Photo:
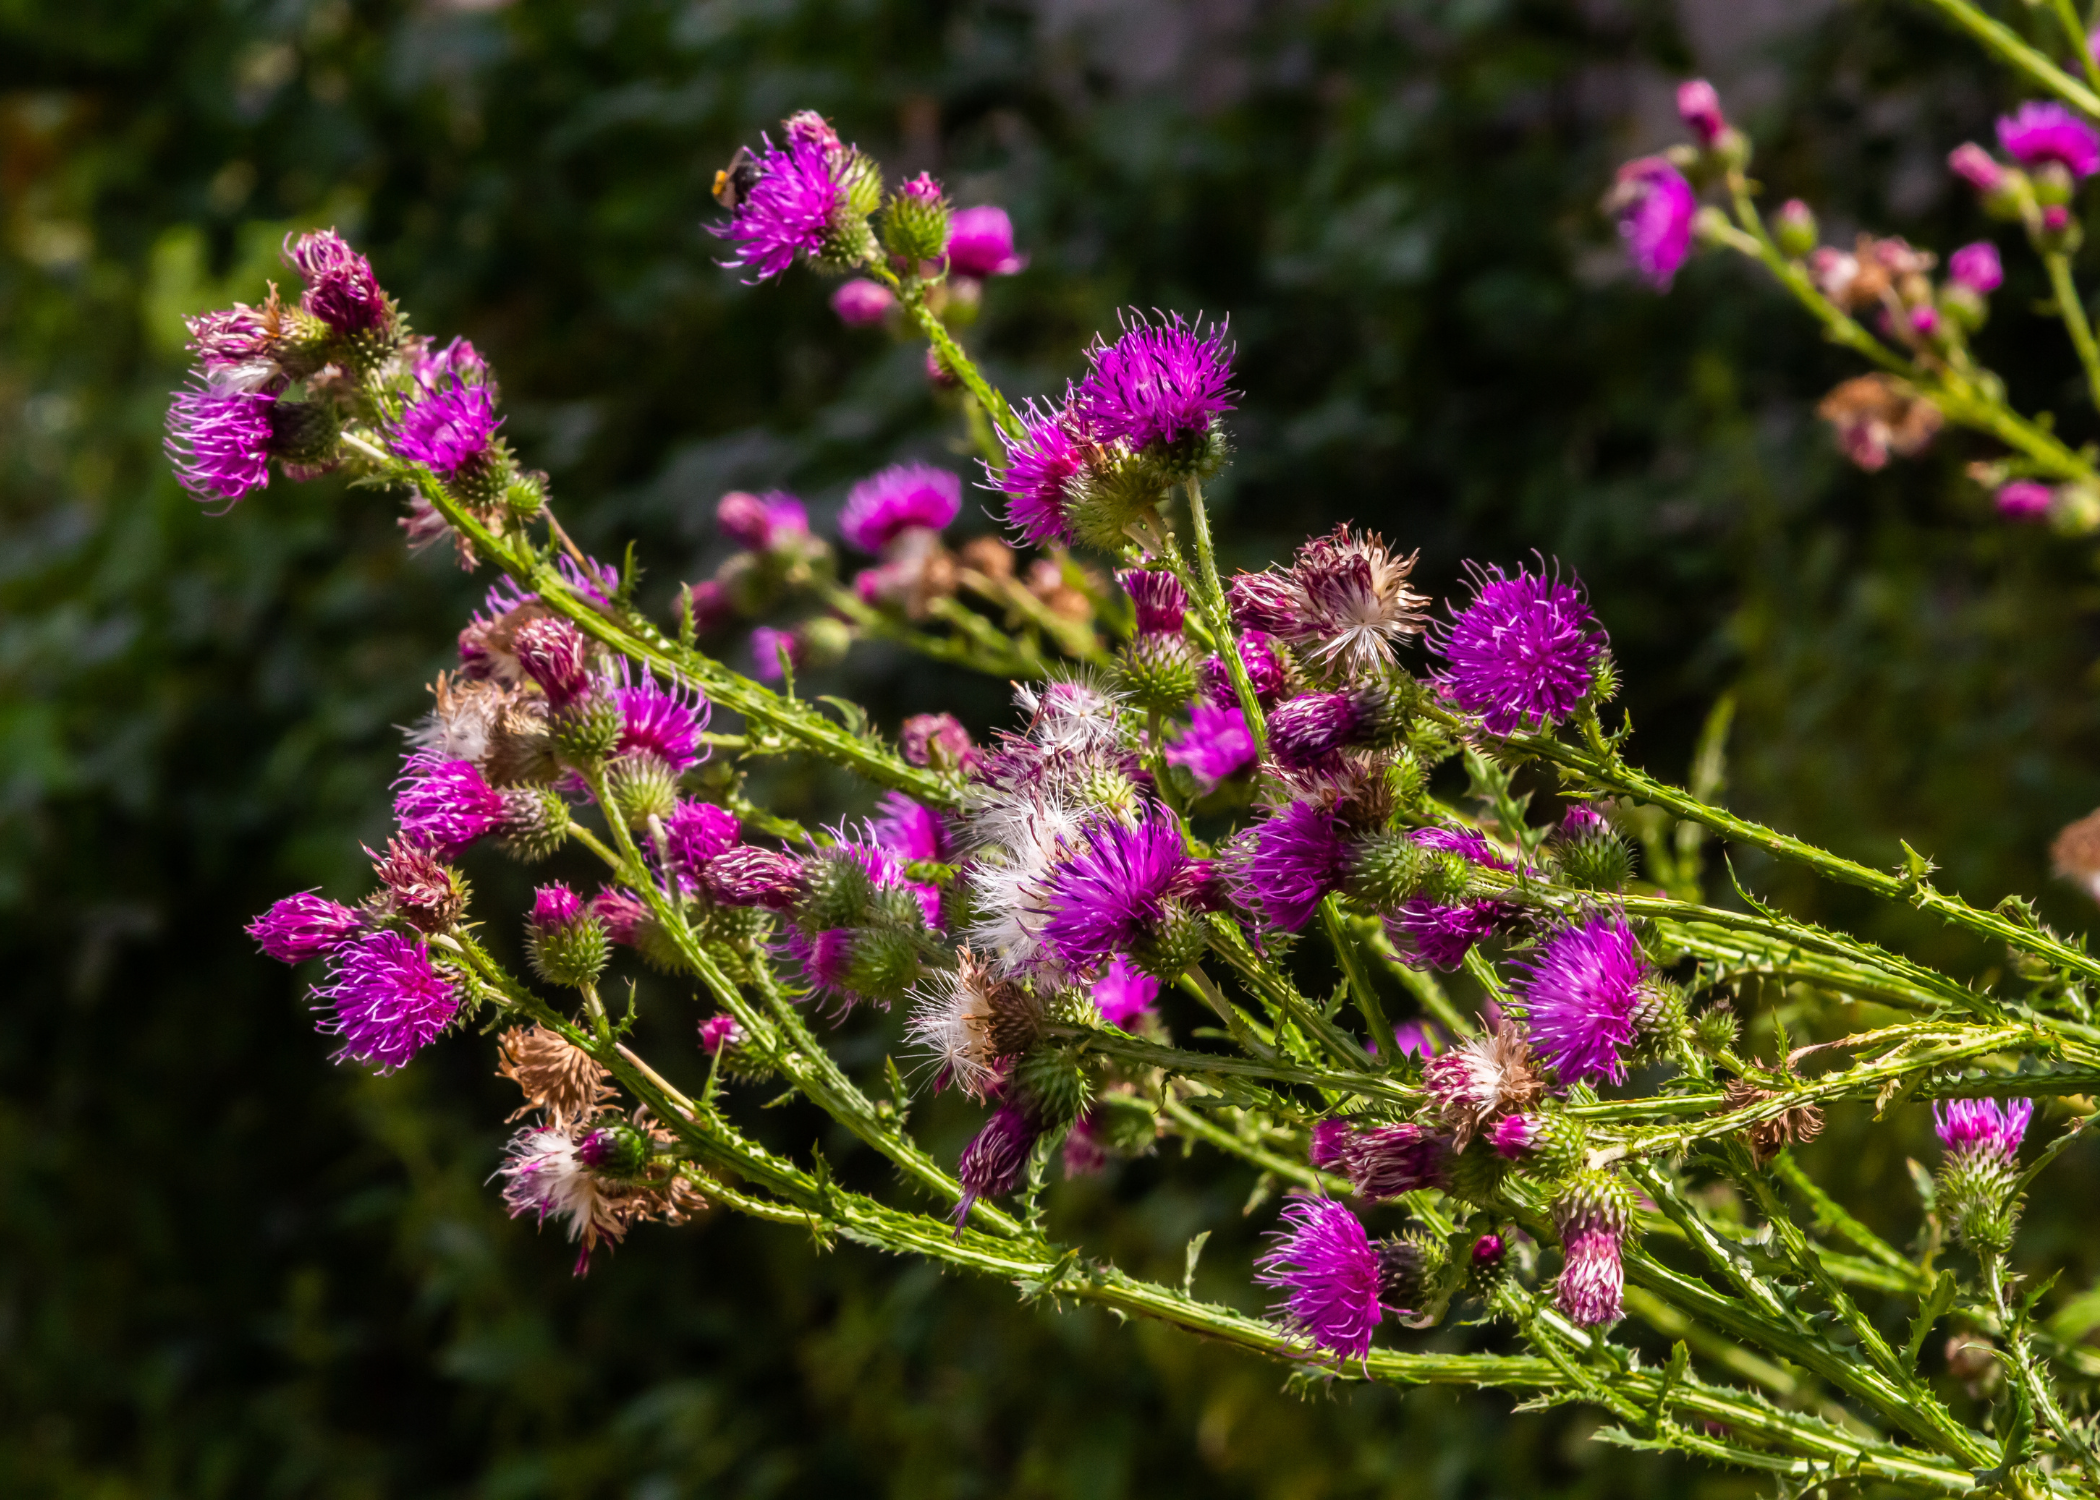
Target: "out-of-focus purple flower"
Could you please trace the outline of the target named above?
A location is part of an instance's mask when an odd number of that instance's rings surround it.
[[[1622,165],[1607,206],[1618,215],[1620,235],[1626,240],[1629,256],[1637,272],[1658,290],[1666,290],[1689,255],[1698,199],[1679,169],[1662,157],[1645,157]]]
[[[397,457],[426,465],[443,480],[453,481],[464,471],[484,463],[503,419],[496,418],[492,393],[486,385],[449,384],[424,391],[387,430],[390,444]]]
[[[947,251],[951,274],[981,279],[996,275],[1012,275],[1027,266],[1026,258],[1015,254],[1013,229],[1009,215],[1002,207],[986,205],[959,211],[955,214]]]
[[[881,323],[897,300],[890,289],[878,282],[864,278],[853,278],[842,283],[829,298],[831,308],[841,321],[850,326],[869,326]]]
[[[427,343],[420,341],[411,366],[411,376],[422,388],[435,389],[451,383],[481,385],[488,384],[488,366],[478,350],[465,337],[456,337],[445,346],[434,349]]]
[[[2005,520],[2025,523],[2046,520],[2054,498],[2054,493],[2050,486],[2033,480],[2014,480],[2000,487],[1996,493],[1994,501],[1997,514]]]
[[[1676,102],[1680,118],[1698,139],[1701,145],[1710,148],[1717,142],[1727,127],[1717,92],[1711,83],[1702,78],[1681,83],[1676,92]]]
[[[1347,1359],[1366,1360],[1375,1327],[1381,1319],[1382,1275],[1380,1261],[1360,1221],[1344,1205],[1330,1199],[1293,1195],[1282,1210],[1283,1228],[1272,1238],[1272,1247],[1257,1261],[1259,1282],[1285,1293],[1277,1309],[1286,1323],[1317,1346]]]
[[[1258,702],[1265,708],[1274,706],[1286,687],[1286,674],[1273,637],[1261,630],[1247,629],[1239,634],[1239,653]],[[1220,707],[1237,708],[1239,702],[1230,671],[1222,657],[1214,655],[1203,662],[1200,678],[1203,694],[1212,703]]]
[[[2100,133],[2061,104],[2050,101],[2030,101],[2022,104],[2013,115],[1999,117],[1996,126],[1999,143],[2009,154],[2029,169],[2052,163],[2062,166],[2076,180],[2100,171]]]
[[[1953,281],[1981,295],[1989,295],[2003,283],[2002,263],[1996,246],[1990,241],[1978,241],[1961,247],[1952,254],[1949,261],[1949,275]]]
[[[1920,337],[1931,338],[1940,330],[1941,316],[1937,308],[1930,305],[1920,305],[1909,309],[1908,320],[1912,331]]]
[[[675,773],[681,773],[701,761],[700,737],[711,715],[711,704],[700,688],[677,685],[666,688],[646,669],[636,670],[622,657],[620,686],[612,692],[622,723],[617,749],[618,754],[651,753],[660,759]]]
[[[947,862],[952,856],[952,841],[945,821],[940,813],[898,792],[886,793],[878,805],[878,815],[869,822],[870,832],[879,846],[893,852],[906,861]]]
[[[196,354],[203,372],[217,385],[221,383],[253,390],[256,377],[266,378],[274,369],[272,357],[276,342],[278,319],[274,306],[262,310],[239,303],[229,309],[216,310],[184,319],[189,335],[187,347]]]
[[[1153,816],[1133,827],[1103,822],[1089,831],[1086,849],[1058,865],[1048,884],[1050,908],[1043,936],[1070,965],[1083,968],[1107,961],[1118,952],[1127,952],[1152,937],[1169,914],[1168,898],[1186,895],[1190,863],[1179,830],[1169,817]]]
[[[1241,857],[1235,893],[1242,904],[1258,911],[1269,924],[1284,931],[1297,932],[1305,926],[1323,898],[1339,888],[1349,869],[1350,854],[1347,827],[1339,817],[1313,804],[1295,800],[1256,826]]]
[[[596,892],[591,902],[592,913],[604,926],[611,941],[625,945],[634,945],[641,928],[652,919],[639,897],[627,890],[608,887]]]
[[[1100,1109],[1096,1106],[1082,1113],[1069,1129],[1062,1148],[1062,1163],[1065,1177],[1069,1179],[1096,1175],[1106,1169],[1110,1154],[1098,1130]]]
[[[1504,913],[1504,904],[1490,900],[1454,902],[1440,902],[1423,895],[1409,898],[1382,919],[1404,962],[1414,968],[1432,967],[1447,971],[1459,969],[1471,948],[1493,934]]]
[[[374,1064],[386,1072],[399,1068],[450,1025],[458,1007],[455,984],[435,970],[425,946],[389,929],[370,933],[336,951],[330,983],[315,992],[334,1013],[323,1021],[323,1030],[343,1038],[341,1055]]]
[[[2070,211],[2067,206],[2052,204],[2043,209],[2041,217],[2043,229],[2049,234],[2058,235],[2063,234],[2068,228],[2071,222]]]
[[[766,138],[753,160],[757,175],[748,194],[736,205],[730,222],[709,229],[732,243],[735,250],[727,265],[752,270],[754,280],[763,281],[784,273],[798,257],[813,258],[823,255],[836,218],[848,204],[842,173],[850,168],[851,156],[840,147],[814,138],[797,139],[791,130],[787,149],[776,148]]]
[[[1479,715],[1490,734],[1507,735],[1528,727],[1546,727],[1572,713],[1593,687],[1596,662],[1607,642],[1578,585],[1523,568],[1508,576],[1498,567],[1474,568],[1475,598],[1430,640],[1447,665],[1435,679],[1446,696],[1462,710]]]
[[[696,634],[703,637],[718,633],[735,622],[739,613],[726,588],[714,578],[690,584],[686,591],[687,604]]]
[[[1010,1103],[1002,1104],[964,1150],[958,1165],[958,1175],[963,1191],[951,1218],[960,1229],[978,1198],[1003,1196],[1019,1185],[1039,1132],[1020,1108]]]
[[[698,888],[703,880],[703,872],[709,862],[735,848],[741,832],[738,820],[726,809],[711,803],[680,799],[664,823],[666,844],[675,873],[688,888]]]
[[[783,491],[773,491],[761,496],[734,490],[724,495],[718,503],[716,515],[718,530],[743,546],[757,551],[771,551],[808,535],[807,513],[800,499]]]
[[[167,415],[165,449],[181,485],[199,498],[234,503],[269,484],[268,461],[272,436],[271,413],[277,397],[262,391],[225,391],[202,388],[175,393]]]
[[[472,761],[445,758],[431,751],[418,751],[405,759],[402,775],[395,781],[395,814],[404,838],[450,859],[480,838],[502,828],[507,806],[501,792],[491,787]]]
[[[941,531],[955,519],[960,507],[960,478],[952,472],[922,464],[902,464],[887,468],[860,481],[852,488],[838,523],[841,536],[858,550],[878,555],[902,532],[913,527]]]
[[[718,1013],[708,1017],[700,1023],[699,1032],[700,1047],[707,1056],[715,1056],[725,1048],[733,1048],[741,1044],[746,1036],[735,1017],[727,1013]]]
[[[1159,980],[1140,971],[1125,954],[1117,954],[1103,970],[1091,987],[1092,998],[1106,1023],[1127,1030],[1133,1021],[1153,1006],[1161,988]]]
[[[972,770],[980,756],[966,728],[952,714],[915,714],[904,721],[899,736],[900,752],[910,764],[944,770],[955,769]]]
[[[1186,768],[1196,780],[1200,792],[1206,795],[1225,781],[1253,766],[1256,760],[1254,741],[1238,704],[1223,707],[1201,702],[1192,705],[1190,726],[1163,752],[1168,763]]]
[[[282,963],[292,964],[327,956],[366,930],[367,920],[357,911],[311,892],[284,897],[245,928],[266,955]]]
[[[1527,1004],[1531,1040],[1544,1060],[1568,1083],[1602,1077],[1622,1083],[1627,1073],[1623,1053],[1635,1037],[1635,1015],[1641,987],[1650,974],[1632,930],[1620,917],[1597,915],[1555,932],[1538,950],[1520,987]]]
[[[1001,470],[987,469],[992,488],[1006,496],[1006,523],[1026,544],[1038,546],[1069,545],[1074,539],[1068,516],[1068,483],[1087,467],[1084,453],[1073,435],[1068,414],[1062,409],[1039,409],[1032,401],[1021,410],[1022,435],[1009,441],[1006,466]]]
[[[1953,172],[1968,182],[1981,196],[1988,197],[1998,192],[2004,186],[2005,170],[1982,147],[1969,141],[1957,147],[1949,154],[1948,165]]]
[[[1426,1062],[1439,1054],[1441,1035],[1437,1028],[1421,1020],[1402,1022],[1394,1028],[1393,1041],[1397,1057],[1413,1057]],[[1376,1037],[1372,1037],[1366,1045],[1374,1054],[1377,1050]]]
[[[761,625],[753,628],[750,641],[754,664],[754,675],[758,680],[768,682],[782,681],[784,677],[783,656],[788,667],[799,666],[803,654],[794,633]]]
[[[1098,339],[1087,352],[1092,368],[1074,391],[1072,403],[1079,426],[1093,440],[1104,443],[1123,441],[1140,450],[1205,433],[1214,418],[1234,408],[1230,383],[1233,352],[1227,345],[1224,325],[1194,325],[1176,313],[1156,324],[1133,312],[1127,318],[1124,333],[1112,346]]]
[[[805,884],[801,861],[782,852],[744,845],[707,860],[702,878],[709,897],[722,904],[734,906],[758,906],[778,911],[790,909],[803,895]]]
[[[299,272],[305,284],[301,307],[339,334],[355,334],[387,327],[393,322],[392,310],[365,257],[354,252],[333,229],[287,236],[283,252],[285,260]]]
[[[2017,1153],[2033,1114],[2032,1100],[2021,1098],[2002,1101],[1995,1099],[1956,1099],[1934,1105],[1933,1114],[1936,1133],[1944,1150],[1951,1156],[1993,1156],[2009,1161]]]

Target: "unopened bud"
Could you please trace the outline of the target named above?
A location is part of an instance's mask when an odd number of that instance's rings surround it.
[[[651,1142],[639,1131],[623,1122],[594,1128],[577,1146],[577,1157],[595,1172],[612,1178],[631,1178],[641,1175],[651,1155]]]
[[[1796,198],[1787,201],[1777,212],[1774,222],[1775,238],[1783,254],[1796,259],[1805,257],[1817,246],[1819,235],[1819,227],[1813,211],[1803,200]]]

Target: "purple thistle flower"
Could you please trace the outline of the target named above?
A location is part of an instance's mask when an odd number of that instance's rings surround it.
[[[772,682],[784,680],[783,655],[788,667],[799,666],[803,655],[800,645],[793,633],[760,624],[752,629],[751,640],[755,676],[759,681]]]
[[[1527,1006],[1531,1039],[1540,1056],[1557,1070],[1564,1083],[1603,1077],[1623,1083],[1627,1070],[1621,1053],[1635,1038],[1634,1014],[1649,970],[1631,928],[1621,918],[1598,915],[1552,934],[1529,967],[1521,987]]]
[[[1432,967],[1449,972],[1462,966],[1470,949],[1493,934],[1505,911],[1503,904],[1492,900],[1446,903],[1416,895],[1383,918],[1388,933],[1410,968]]]
[[[718,503],[716,517],[718,529],[733,540],[748,548],[759,551],[772,551],[808,536],[807,511],[798,498],[781,490],[759,495],[734,490],[724,495]]]
[[[1011,275],[1026,267],[1027,259],[1015,254],[1013,229],[1009,215],[1002,207],[987,205],[958,211],[954,216],[947,252],[950,273],[980,279],[996,275]]]
[[[514,632],[513,649],[522,670],[543,690],[552,706],[562,707],[584,693],[591,686],[588,668],[590,642],[570,620],[556,616],[546,616],[528,621]]]
[[[1617,1322],[1623,1315],[1624,1276],[1620,1240],[1617,1235],[1601,1229],[1573,1234],[1564,1240],[1564,1265],[1555,1290],[1559,1309],[1577,1326],[1587,1328]]]
[[[1662,157],[1645,157],[1622,165],[1607,206],[1619,215],[1619,229],[1635,269],[1659,291],[1666,290],[1690,253],[1693,222],[1697,212],[1697,196],[1678,169]]]
[[[1135,615],[1135,629],[1138,634],[1177,634],[1181,632],[1189,601],[1185,589],[1173,573],[1162,570],[1131,569],[1119,575],[1118,580],[1132,601]]]
[[[1200,792],[1206,795],[1225,781],[1255,765],[1256,755],[1252,735],[1236,702],[1224,707],[1199,702],[1191,708],[1191,725],[1163,752],[1168,763],[1186,768],[1196,780]]]
[[[2002,519],[2018,522],[2031,522],[2046,519],[2054,500],[2054,492],[2048,485],[2032,480],[2014,480],[2000,487],[1994,498],[1995,509]]]
[[[181,485],[199,498],[233,503],[269,483],[268,462],[272,435],[271,412],[277,397],[262,391],[237,391],[202,388],[175,393],[167,415],[165,449]]]
[[[1448,1041],[1437,1027],[1418,1019],[1400,1023],[1394,1028],[1393,1039],[1397,1055],[1428,1061],[1435,1058]],[[1367,1049],[1375,1055],[1378,1049],[1375,1036],[1367,1039]]]
[[[1236,574],[1227,586],[1228,604],[1234,626],[1243,632],[1279,636],[1289,636],[1299,629],[1307,602],[1295,579],[1284,573],[1265,572]]]
[[[1525,1114],[1509,1114],[1495,1121],[1489,1128],[1488,1136],[1496,1152],[1506,1159],[1515,1160],[1525,1155],[1535,1146],[1542,1132],[1542,1125],[1538,1116]]]
[[[800,966],[812,987],[838,994],[849,1005],[854,997],[848,978],[858,936],[857,929],[845,928],[824,929],[811,936],[791,926],[785,935],[786,945],[790,955]]]
[[[2059,103],[2032,101],[2022,104],[2013,115],[1999,117],[1995,125],[2001,147],[2029,169],[2052,163],[2062,166],[2074,179],[2082,179],[2100,169],[2100,133]]]
[[[878,804],[878,816],[869,823],[870,834],[877,845],[907,861],[947,862],[951,856],[951,838],[945,821],[939,813],[894,790],[885,795]]]
[[[1127,1030],[1134,1021],[1153,1006],[1161,988],[1159,980],[1140,971],[1125,954],[1116,954],[1091,986],[1091,998],[1108,1025]]]
[[[335,1011],[321,1029],[344,1039],[340,1055],[377,1065],[383,1072],[398,1069],[446,1028],[456,1013],[458,1003],[454,984],[435,970],[426,947],[390,930],[375,931],[336,952],[330,984],[315,993]]]
[[[1074,539],[1067,514],[1069,482],[1086,468],[1086,457],[1071,431],[1067,411],[1039,409],[1031,402],[1021,410],[1022,436],[1010,440],[1004,470],[987,469],[992,488],[1006,495],[1006,522],[1025,543],[1036,546],[1069,545]]]
[[[1322,764],[1336,751],[1356,741],[1370,723],[1364,696],[1354,692],[1305,693],[1281,703],[1268,718],[1270,752],[1278,765],[1291,770],[1310,770]]]
[[[1124,441],[1137,450],[1205,433],[1214,418],[1234,408],[1229,384],[1233,351],[1226,347],[1224,326],[1190,324],[1177,313],[1154,325],[1136,312],[1128,314],[1123,335],[1111,346],[1098,339],[1087,352],[1092,368],[1075,390],[1072,404],[1081,428],[1096,442]]]
[[[1697,138],[1702,146],[1712,148],[1727,127],[1717,92],[1711,83],[1703,79],[1696,79],[1680,84],[1676,92],[1676,102],[1680,117]]]
[[[907,762],[916,766],[931,766],[937,769],[960,769],[966,772],[973,769],[980,755],[968,731],[952,714],[938,713],[910,715],[899,728],[899,749]]]
[[[647,669],[635,672],[626,658],[621,658],[622,682],[612,693],[623,723],[616,751],[621,754],[644,752],[656,755],[675,773],[682,773],[703,759],[699,739],[711,715],[711,704],[699,687],[663,687]]]
[[[286,262],[299,272],[305,284],[301,307],[340,334],[354,334],[387,327],[392,321],[392,311],[367,259],[353,251],[333,229],[286,237],[283,252]]]
[[[829,143],[802,132],[803,138],[791,126],[788,148],[780,151],[766,138],[754,159],[759,176],[726,225],[710,226],[711,232],[735,244],[728,266],[753,270],[753,281],[767,280],[786,272],[798,256],[813,258],[822,254],[836,216],[845,207],[847,194],[840,176],[849,159],[834,135]]]
[[[497,831],[505,823],[506,804],[502,793],[489,785],[478,768],[470,761],[445,758],[431,751],[418,751],[405,759],[402,775],[396,781],[395,812],[404,839],[450,858],[485,835]]]
[[[1346,1174],[1356,1195],[1369,1202],[1388,1201],[1417,1190],[1442,1186],[1452,1152],[1450,1139],[1411,1122],[1351,1127],[1344,1133],[1315,1138],[1323,1159],[1318,1165]]]
[[[735,1048],[746,1038],[742,1028],[733,1015],[726,1013],[717,1013],[700,1022],[699,1033],[700,1045],[706,1056],[715,1056],[725,1048]]]
[[[706,864],[702,880],[710,897],[719,903],[734,906],[758,906],[778,911],[790,909],[802,896],[805,884],[801,862],[782,852],[744,845],[713,857]]]
[[[838,524],[841,536],[858,550],[879,555],[901,532],[914,527],[940,531],[954,520],[960,508],[960,479],[954,473],[922,464],[905,464],[889,467],[860,481],[851,490]]]
[[[702,882],[704,869],[711,861],[735,848],[741,831],[736,817],[722,807],[709,803],[680,799],[665,822],[665,839],[674,872],[686,888],[697,888]]]
[[[493,394],[487,385],[462,384],[456,381],[425,390],[404,411],[400,419],[387,428],[387,437],[396,456],[406,461],[424,464],[447,483],[485,464],[502,420],[495,415]]]
[[[1996,246],[1991,241],[1979,241],[1960,247],[1949,258],[1949,275],[1954,282],[1980,295],[1989,295],[2003,283],[2002,263]]]
[[[1933,1113],[1936,1133],[1948,1156],[1997,1156],[2009,1163],[2018,1151],[2034,1112],[2031,1099],[2001,1101],[1994,1099],[1957,1099],[1934,1105]]]
[[[1373,1332],[1381,1317],[1382,1278],[1380,1260],[1359,1220],[1343,1205],[1330,1199],[1293,1195],[1281,1211],[1285,1227],[1274,1235],[1271,1249],[1258,1259],[1257,1281],[1286,1293],[1276,1309],[1288,1325],[1317,1345],[1348,1359],[1366,1360]]]
[[[353,909],[309,892],[282,898],[244,929],[268,956],[287,965],[327,956],[366,930],[366,919]]]
[[[1049,908],[1043,936],[1069,964],[1083,968],[1102,962],[1147,940],[1168,915],[1167,900],[1187,894],[1191,866],[1180,832],[1169,817],[1155,814],[1133,828],[1117,823],[1099,823],[1088,832],[1088,848],[1055,868],[1048,885]]]
[[[411,368],[412,378],[425,389],[436,389],[446,384],[487,385],[489,380],[487,362],[465,337],[456,337],[441,349],[433,350],[427,341],[420,341]]]
[[[633,945],[641,928],[652,920],[645,906],[636,894],[623,889],[608,887],[596,892],[591,903],[592,912],[605,927],[609,940],[625,945]]]
[[[1291,933],[1304,928],[1323,898],[1339,888],[1348,873],[1350,854],[1346,824],[1336,815],[1308,802],[1293,801],[1257,826],[1244,850],[1237,873],[1237,895],[1242,904],[1257,910],[1270,925]]]
[[[1953,172],[1968,182],[1981,195],[1987,198],[1997,193],[2005,183],[2005,170],[1983,148],[1972,142],[1965,142],[1949,153],[1948,164]]]
[[[1019,1107],[1007,1102],[999,1107],[962,1152],[957,1173],[963,1192],[951,1216],[959,1232],[971,1209],[978,1198],[1003,1196],[1019,1185],[1039,1132]]]
[[[1277,653],[1275,638],[1262,630],[1246,629],[1239,635],[1239,653],[1258,702],[1265,708],[1273,706],[1283,693],[1286,683],[1284,664]],[[1237,708],[1239,700],[1229,669],[1221,656],[1213,655],[1205,660],[1201,669],[1201,685],[1204,696],[1220,707]]]
[[[189,335],[186,347],[196,354],[204,372],[208,377],[231,376],[239,378],[246,372],[268,373],[276,341],[274,314],[239,303],[229,309],[216,310],[184,319]],[[252,384],[252,377],[240,380],[243,385]]]
[[[844,324],[855,327],[876,325],[883,321],[896,300],[894,294],[880,283],[864,278],[853,278],[842,283],[833,293],[828,304]]]
[[[1505,736],[1525,727],[1545,728],[1574,711],[1594,685],[1596,662],[1607,642],[1577,585],[1521,568],[1511,577],[1498,567],[1474,568],[1475,599],[1432,637],[1431,644],[1447,665],[1435,678],[1446,697],[1466,712],[1478,714],[1490,733]]]
[[[583,914],[583,901],[573,890],[564,884],[557,882],[539,887],[535,890],[531,921],[532,926],[545,930],[565,926],[576,921]]]

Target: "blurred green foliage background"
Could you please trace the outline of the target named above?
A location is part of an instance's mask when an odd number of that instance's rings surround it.
[[[795,107],[818,107],[898,173],[933,167],[961,203],[1007,204],[1032,265],[992,287],[971,341],[1013,394],[1057,389],[1121,304],[1230,314],[1242,356],[1236,466],[1219,494],[1230,558],[1254,566],[1345,517],[1423,550],[1422,575],[1442,593],[1466,558],[1554,554],[1581,571],[1620,650],[1643,758],[1680,775],[1710,702],[1734,690],[1733,805],[1877,864],[1906,836],[1975,901],[2045,890],[2048,836],[2100,800],[2091,550],[1996,524],[1961,475],[1965,438],[1872,478],[1844,468],[1809,411],[1849,366],[1738,265],[1695,263],[1666,300],[1628,283],[1596,201],[1618,159],[1670,139],[1669,81],[1707,70],[1760,142],[1763,179],[1815,202],[1836,242],[1867,226],[1948,250],[1985,227],[1938,163],[2013,98],[2004,79],[1914,11],[1886,1],[1599,0],[514,0],[0,0],[0,965],[0,1491],[19,1496],[1396,1495],[1749,1493],[1748,1483],[1584,1444],[1584,1420],[1441,1391],[1288,1398],[1279,1372],[1160,1330],[1016,1306],[1012,1292],[726,1218],[636,1236],[586,1281],[485,1188],[515,1097],[467,1042],[384,1081],[330,1066],[291,976],[257,958],[239,925],[287,889],[362,890],[360,843],[383,835],[397,739],[480,589],[439,556],[405,557],[388,501],[329,482],[278,486],[213,520],[174,487],[157,448],[186,312],[261,292],[287,228],[333,223],[354,236],[425,333],[471,335],[500,370],[513,440],[596,550],[639,540],[657,596],[711,566],[713,501],[732,486],[791,486],[821,506],[892,456],[948,454],[954,426],[925,387],[918,350],[838,325],[809,276],[754,290],[717,268],[708,185],[733,148]],[[1156,1273],[1177,1274],[1188,1234],[1238,1217],[1247,1178],[1158,1168],[1068,1191],[1059,1208]],[[2023,400],[2085,437],[2069,350],[2024,311],[2041,278],[2009,250],[2014,275],[1981,346]],[[1910,1118],[1874,1133],[1840,1120],[1816,1165],[1898,1236],[1917,1220],[1900,1157],[1924,1138]],[[1999,959],[1750,861],[1742,877],[1804,914],[1850,921],[1970,973]],[[853,682],[887,724],[938,692],[989,716],[997,698],[871,652]],[[2100,1184],[2074,1157],[2031,1218],[2036,1245],[2095,1278],[2076,1206]],[[2082,931],[2091,906],[2058,885],[2044,914]]]

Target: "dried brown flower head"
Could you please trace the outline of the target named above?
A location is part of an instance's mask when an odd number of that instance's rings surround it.
[[[1805,1144],[1819,1136],[1824,1126],[1823,1112],[1815,1104],[1804,1104],[1754,1124],[1742,1132],[1757,1166],[1764,1167],[1783,1149],[1791,1144]],[[1758,1087],[1738,1078],[1730,1081],[1724,1092],[1724,1109],[1733,1111],[1778,1097],[1777,1092]]]
[[[2096,900],[2100,902],[2100,809],[2065,826],[2058,834],[2051,847],[2052,866],[2057,876],[2076,882]]]
[[[1878,373],[1848,379],[1828,393],[1818,407],[1818,415],[1832,424],[1840,448],[1856,465],[1872,473],[1885,466],[1891,453],[1907,457],[1924,450],[1943,423],[1939,410],[1929,400],[1908,391],[1890,375]]]
[[[564,1128],[596,1116],[615,1095],[606,1069],[556,1033],[537,1024],[508,1030],[499,1037],[500,1059],[498,1073],[518,1084],[527,1102],[508,1118],[516,1120],[537,1108],[551,1127]]]

